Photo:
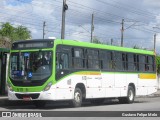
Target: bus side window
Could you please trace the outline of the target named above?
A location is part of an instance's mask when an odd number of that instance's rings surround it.
[[[145,69],[146,57],[145,55],[139,55],[139,70],[142,72],[147,71]]]
[[[56,64],[57,67],[55,68],[60,69],[68,69],[69,65],[68,54],[64,53],[57,53]]]
[[[62,64],[62,68],[64,69],[68,69],[69,67],[69,65],[68,54],[64,53],[62,54],[61,55],[61,63],[59,64]]]
[[[133,56],[134,58],[134,71],[139,71],[139,55],[134,54]]]

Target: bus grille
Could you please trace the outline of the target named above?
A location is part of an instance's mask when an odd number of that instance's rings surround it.
[[[37,99],[38,98],[40,94],[39,93],[31,94],[19,94],[17,93],[15,94],[18,99],[23,99],[25,97],[31,97],[33,99]]]

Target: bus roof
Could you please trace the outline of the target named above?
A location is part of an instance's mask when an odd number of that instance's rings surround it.
[[[36,42],[43,42],[45,41],[48,42],[46,41],[50,42],[48,41],[53,42],[55,40],[53,39],[33,39],[29,40],[21,40],[13,42],[13,44],[16,43],[23,43]]]
[[[145,50],[141,49],[137,49],[124,47],[115,46],[102,44],[98,44],[86,42],[84,42],[73,40],[65,40],[57,39],[56,42],[58,44],[62,44],[75,46],[84,47],[92,48],[103,49],[118,51],[126,52],[135,53],[142,54],[155,55],[155,52],[153,51]]]
[[[34,39],[30,40],[27,40],[17,41],[12,44],[17,43],[23,43],[38,42],[53,42],[54,40],[54,44],[63,44],[67,45],[76,46],[90,48],[104,49],[118,51],[127,52],[141,54],[155,55],[155,52],[153,51],[145,50],[141,49],[137,49],[124,47],[115,46],[102,44],[97,44],[93,43],[85,42],[74,40],[54,39]]]

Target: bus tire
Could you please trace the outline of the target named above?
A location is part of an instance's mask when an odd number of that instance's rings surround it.
[[[128,88],[127,97],[122,97],[118,98],[120,103],[124,104],[125,103],[130,104],[134,102],[135,94],[135,92],[132,86],[129,86]]]
[[[75,87],[74,95],[74,99],[72,100],[70,105],[73,107],[81,107],[82,103],[82,93],[81,89],[77,87],[76,89]]]
[[[33,101],[35,106],[37,107],[35,108],[44,108],[46,104],[46,101]]]

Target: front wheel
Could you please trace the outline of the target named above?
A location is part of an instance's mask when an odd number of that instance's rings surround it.
[[[128,103],[129,104],[134,102],[135,95],[135,91],[134,91],[133,87],[129,86],[128,89],[127,97],[120,97],[119,100],[120,103]]]
[[[74,94],[74,98],[71,102],[71,106],[74,107],[80,107],[82,104],[82,93],[80,88],[75,88]]]

